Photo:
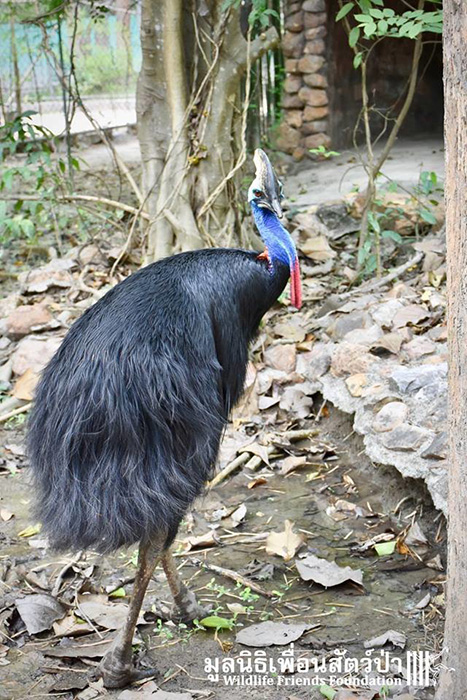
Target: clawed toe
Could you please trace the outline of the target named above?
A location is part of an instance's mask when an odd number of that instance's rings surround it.
[[[152,677],[158,674],[157,668],[138,669],[129,664],[124,664],[110,652],[102,660],[98,667],[96,675],[102,678],[104,687],[111,689],[123,688],[137,681]]]

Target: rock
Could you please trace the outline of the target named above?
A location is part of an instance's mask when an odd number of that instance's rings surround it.
[[[319,133],[321,134],[316,134],[305,137],[305,146],[309,149],[319,148],[321,146],[328,148],[331,144],[331,140],[329,136],[324,133]]]
[[[289,58],[285,60],[285,69],[286,73],[290,73],[295,74],[300,72],[298,69],[298,60],[296,59],[291,59]]]
[[[278,131],[278,135],[276,139],[276,145],[279,150],[283,150],[286,152],[290,152],[299,145],[300,137],[300,132],[285,123],[282,123],[279,127]]]
[[[298,61],[298,69],[303,73],[315,73],[320,70],[323,66],[325,62],[324,58],[320,56],[306,55]]]
[[[342,202],[321,205],[317,210],[316,214],[318,218],[326,227],[329,231],[329,238],[337,239],[348,233],[355,232],[359,227],[359,222],[349,215],[346,204]],[[304,113],[304,119],[306,122],[314,111],[325,110],[328,112],[328,107],[312,107],[306,106]],[[315,118],[319,118],[316,114]]]
[[[62,338],[55,337],[44,339],[33,337],[27,337],[20,340],[16,349],[12,356],[12,365],[13,373],[17,375],[23,375],[29,368],[38,373],[42,370],[52,357],[62,342]]]
[[[328,129],[328,124],[327,120],[319,120],[311,122],[305,122],[303,125],[301,130],[303,134],[308,135],[324,132]]]
[[[428,310],[422,306],[414,304],[406,305],[396,313],[393,318],[393,324],[394,328],[401,328],[409,324],[415,325],[429,316],[430,314]]]
[[[308,257],[318,262],[323,262],[336,257],[336,253],[331,247],[325,236],[308,236],[299,246],[300,250]]]
[[[352,375],[345,380],[345,383],[350,394],[355,397],[359,397],[362,396],[363,390],[366,385],[368,381],[366,375],[362,373]]]
[[[87,265],[93,262],[98,262],[102,260],[102,256],[99,249],[97,245],[93,244],[90,244],[85,246],[79,251],[78,256],[78,261],[83,265]]]
[[[447,363],[442,363],[435,365],[422,365],[414,367],[401,367],[393,371],[391,375],[391,379],[402,393],[412,393],[428,385],[442,385],[446,386],[447,378]]]
[[[314,40],[307,41],[304,48],[304,54],[306,55],[310,54],[311,55],[324,55],[326,48],[325,42],[321,39],[312,39]]]
[[[356,344],[342,342],[334,348],[331,364],[331,372],[336,377],[340,377],[353,374],[366,373],[370,366],[375,362],[375,358],[369,354],[366,347]]]
[[[287,94],[283,94],[282,105],[284,109],[295,109],[302,108],[304,103],[302,99],[296,94]]]
[[[303,15],[300,11],[295,13],[288,16],[285,22],[285,29],[292,32],[301,32],[303,28]]]
[[[6,323],[8,337],[14,340],[17,340],[27,335],[34,330],[38,330],[47,325],[54,319],[43,302],[37,304],[17,307],[8,317]]]
[[[377,323],[384,328],[391,329],[394,317],[398,311],[400,311],[403,307],[402,303],[396,299],[391,299],[381,304],[380,304],[370,311],[371,314]]]
[[[434,459],[443,460],[447,458],[448,454],[448,444],[447,433],[444,431],[435,436],[432,442],[427,449],[422,452],[421,456],[425,459]]]
[[[313,13],[311,12],[306,12],[304,16],[304,26],[306,29],[315,28],[326,24],[327,16],[326,12]]]
[[[10,315],[19,304],[19,294],[15,293],[12,293],[0,300],[0,318]]]
[[[326,77],[320,74],[316,73],[311,73],[309,74],[303,74],[302,78],[306,85],[310,87],[324,88],[328,88],[328,81]]]
[[[404,451],[414,451],[418,450],[431,434],[416,426],[411,425],[407,423],[402,423],[387,434],[383,441],[384,446],[391,450]]]
[[[11,360],[7,361],[7,362],[0,366],[0,385],[4,385],[9,384],[12,374],[12,364]]]
[[[327,34],[327,30],[326,26],[319,26],[321,27],[316,27],[306,30],[305,34],[306,40],[312,40],[324,38]]]
[[[320,13],[323,12],[324,14],[326,7],[325,0],[305,0],[302,5],[303,10],[306,12]]]
[[[327,372],[331,364],[331,357],[328,347],[323,343],[316,343],[311,351],[307,353],[299,353],[296,365],[296,372],[302,375],[311,381],[315,381]]]
[[[318,107],[306,106],[303,115],[303,120],[307,122],[312,121],[323,119],[324,117],[328,116],[329,112],[329,106]]]
[[[409,359],[414,360],[419,359],[420,357],[434,353],[436,350],[436,346],[434,342],[427,338],[419,336],[415,336],[409,343],[405,344],[404,349],[404,353],[407,355]]]
[[[398,333],[387,333],[382,336],[372,344],[370,349],[373,354],[380,356],[387,355],[388,353],[397,354],[399,353],[402,343],[404,339],[402,335]]]
[[[28,293],[42,293],[53,287],[68,288],[72,286],[73,280],[69,270],[74,267],[76,263],[72,260],[62,258],[58,258],[51,261],[46,265],[19,275],[19,280],[22,286],[22,291]]]
[[[284,91],[289,94],[293,93],[297,93],[302,86],[302,81],[300,75],[289,75],[284,82]]]
[[[301,127],[303,119],[303,114],[302,110],[285,110],[285,120],[288,125],[294,128],[298,129]]]
[[[296,360],[296,348],[295,344],[280,344],[278,345],[267,348],[264,354],[264,360],[266,364],[275,369],[290,373],[295,370]]]
[[[307,151],[304,147],[300,146],[293,150],[292,155],[294,159],[294,160],[299,161],[303,160],[307,153]]]
[[[286,31],[284,37],[282,41],[282,47],[283,53],[286,58],[298,58],[302,55],[305,42],[305,38],[303,34],[294,32]]]
[[[327,331],[328,335],[334,340],[342,340],[346,334],[356,329],[360,329],[360,330],[369,326],[371,322],[371,318],[367,312],[356,311],[349,314],[345,314],[339,315],[335,321],[330,325],[328,326]]]
[[[380,327],[375,324],[366,328],[358,328],[350,331],[344,336],[343,340],[350,343],[354,343],[368,346],[368,349],[374,345],[382,334]]]
[[[393,401],[384,405],[377,414],[372,425],[374,431],[379,433],[391,431],[400,425],[406,420],[408,413],[408,408],[404,403],[397,401]]]

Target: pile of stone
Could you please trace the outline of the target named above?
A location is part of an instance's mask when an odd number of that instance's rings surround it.
[[[327,16],[325,0],[306,0],[302,2],[287,2],[286,7],[285,33],[282,44],[285,61],[286,78],[284,84],[284,92],[282,105],[284,113],[284,121],[279,128],[277,143],[279,149],[292,154],[296,159],[300,159],[311,149],[321,146],[329,147],[330,143],[327,118],[329,114],[326,71],[325,44]]]

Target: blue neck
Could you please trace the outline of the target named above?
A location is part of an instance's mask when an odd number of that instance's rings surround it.
[[[292,268],[294,264],[297,256],[295,245],[288,231],[284,228],[276,214],[269,210],[258,206],[255,201],[251,201],[251,205],[256,225],[262,239],[268,249],[269,257],[272,263],[277,260],[287,264]]]

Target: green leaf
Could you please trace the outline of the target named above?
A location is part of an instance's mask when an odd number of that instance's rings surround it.
[[[354,6],[354,2],[349,2],[344,5],[341,8],[336,16],[335,21],[337,22],[344,18],[353,8]]]
[[[202,626],[208,628],[222,629],[226,629],[231,630],[234,626],[234,620],[214,615],[203,618],[203,619],[199,621]]]
[[[337,693],[332,687],[326,684],[323,684],[319,686],[319,690],[322,695],[328,700],[333,700]]]
[[[355,27],[350,31],[349,36],[349,45],[352,49],[356,45],[360,36],[360,29],[359,27]]]
[[[396,544],[396,540],[390,540],[392,541],[378,543],[374,545],[376,551],[379,556],[387,556],[393,554],[395,550]]]
[[[388,29],[388,23],[386,20],[382,19],[378,21],[378,32],[383,35],[387,33]]]
[[[122,598],[126,596],[126,593],[124,587],[120,587],[109,593],[109,598]]]
[[[391,239],[397,243],[401,243],[403,240],[402,236],[397,232],[392,230],[384,230],[381,234],[382,238],[389,239]]]
[[[363,27],[363,31],[366,37],[371,37],[376,31],[376,25],[374,21],[373,20],[370,22],[366,23]]]
[[[437,220],[433,213],[427,209],[421,209],[420,211],[420,215],[423,220],[428,223],[432,225],[436,224]]]
[[[363,59],[363,52],[358,52],[354,57],[353,61],[353,65],[356,70],[362,63]]]

